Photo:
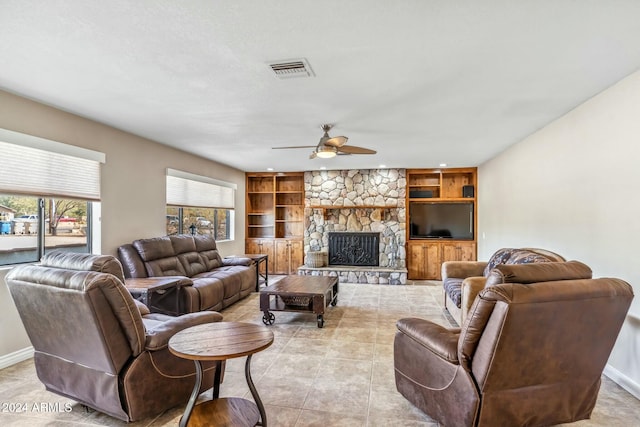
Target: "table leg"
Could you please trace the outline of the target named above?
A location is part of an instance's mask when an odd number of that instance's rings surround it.
[[[216,370],[214,374],[214,380],[212,392],[212,399],[216,399],[219,398],[220,385],[221,381],[222,371],[222,361],[218,360],[217,362],[216,360]]]
[[[263,404],[256,389],[251,377],[250,368],[250,363],[252,355],[251,354],[247,356],[245,367],[245,377],[251,393],[258,408],[260,414],[261,420],[257,425],[267,427],[267,421],[265,409]]]
[[[264,261],[265,265],[265,277],[264,275],[265,282],[265,286],[268,286],[268,274],[269,276],[268,267],[268,256],[266,256]]]
[[[260,260],[256,260],[258,261],[255,261],[256,275],[256,286],[255,291],[258,292],[259,292],[259,286],[261,274],[260,273]]]
[[[196,374],[196,379],[194,387],[184,413],[180,420],[179,427],[183,427],[187,426],[190,417],[192,412],[201,387],[202,381],[202,367],[200,361],[195,360]]]

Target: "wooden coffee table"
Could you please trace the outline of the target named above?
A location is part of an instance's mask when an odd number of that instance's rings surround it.
[[[251,377],[250,364],[252,355],[267,348],[273,343],[274,334],[264,326],[239,322],[216,322],[191,327],[180,331],[171,338],[168,345],[170,352],[181,358],[194,360],[196,367],[196,382],[183,416],[180,421],[180,427],[189,426],[267,426],[267,422],[265,410]],[[245,369],[245,377],[255,403],[241,398],[219,398],[219,393],[223,360],[246,356]],[[214,377],[213,399],[199,404],[195,405],[202,383],[202,370],[201,361],[217,361]]]
[[[271,311],[306,312],[317,314],[317,324],[319,328],[323,328],[325,308],[330,304],[336,306],[338,299],[339,281],[338,277],[320,276],[289,275],[276,283],[260,290],[260,310],[264,313],[262,322],[269,326],[275,322],[275,316]]]

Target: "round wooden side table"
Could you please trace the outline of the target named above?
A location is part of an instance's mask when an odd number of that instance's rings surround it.
[[[252,355],[267,348],[273,343],[274,334],[266,326],[237,322],[217,322],[194,326],[179,332],[169,340],[169,351],[178,357],[195,361],[196,370],[196,382],[183,416],[180,421],[180,427],[212,425],[219,426],[267,426],[267,422],[265,410],[251,377],[250,364]],[[219,398],[219,392],[223,360],[247,356],[245,367],[245,377],[255,403],[243,398]],[[195,405],[202,382],[202,368],[201,361],[216,361],[216,371],[214,376],[213,399],[199,404]]]

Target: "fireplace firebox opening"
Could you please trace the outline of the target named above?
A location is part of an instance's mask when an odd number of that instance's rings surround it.
[[[328,265],[334,265],[365,266],[379,266],[379,251],[380,233],[370,232],[330,232],[328,235],[329,242],[328,255]]]

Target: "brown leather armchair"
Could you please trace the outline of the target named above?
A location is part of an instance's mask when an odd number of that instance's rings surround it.
[[[122,268],[118,260],[111,256],[51,252],[43,257],[41,265],[25,265],[16,267],[6,276],[6,282],[35,351],[34,361],[38,377],[48,390],[125,421],[134,421],[157,415],[178,404],[188,402],[195,380],[195,366],[192,361],[180,359],[171,354],[167,347],[168,339],[182,329],[199,324],[220,321],[223,316],[214,312],[193,313],[177,317],[149,313],[147,308],[133,299],[123,284]],[[210,363],[203,366],[205,374],[201,392],[212,387],[215,365]]]
[[[589,279],[592,271],[581,262],[501,265],[491,271],[486,286],[476,299],[462,328],[447,328],[423,319],[409,318],[398,320],[394,347],[395,380],[398,391],[416,406],[444,426],[544,426],[575,421],[589,418],[596,401],[604,368],[633,298],[632,286],[622,280],[610,278]]]
[[[468,311],[477,295],[485,286],[486,278],[491,270],[498,264],[522,264],[546,262],[561,262],[566,261],[562,256],[548,250],[536,248],[502,248],[495,252],[487,262],[475,261],[452,261],[444,262],[441,267],[441,274],[444,291],[444,305],[459,325],[463,324]]]

